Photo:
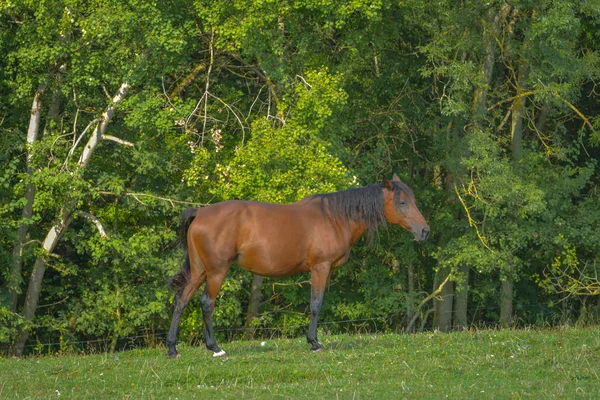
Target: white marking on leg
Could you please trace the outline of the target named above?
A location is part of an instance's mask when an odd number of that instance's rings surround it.
[[[226,352],[222,350],[218,352],[214,352],[213,357],[221,357],[226,355]]]

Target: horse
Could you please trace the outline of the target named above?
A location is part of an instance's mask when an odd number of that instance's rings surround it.
[[[311,277],[310,319],[307,338],[313,352],[321,351],[323,347],[317,339],[317,325],[326,287],[333,271],[348,260],[351,248],[365,232],[370,236],[377,232],[379,225],[386,222],[399,226],[412,233],[417,241],[425,241],[431,230],[417,207],[413,191],[394,174],[392,180],[385,179],[382,183],[325,194],[312,195],[292,204],[279,204],[234,200],[221,202],[197,209],[188,209],[182,212],[180,239],[185,250],[185,258],[181,271],[171,279],[171,285],[177,290],[171,324],[166,340],[169,358],[179,358],[176,347],[180,318],[190,300],[204,282],[206,283],[200,299],[204,323],[206,347],[213,352],[214,357],[226,357],[226,353],[217,345],[213,330],[212,315],[216,299],[228,271],[234,260],[247,271],[266,277],[280,277],[309,272]]]

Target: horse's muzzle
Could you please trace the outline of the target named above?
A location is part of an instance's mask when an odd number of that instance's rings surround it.
[[[420,235],[415,235],[417,241],[419,241],[419,242],[427,240],[429,236],[430,232],[430,231],[429,227],[425,227],[421,230]]]
[[[429,239],[429,228],[423,228],[423,232],[422,230],[421,235],[423,238],[423,240],[427,240],[428,237]]]

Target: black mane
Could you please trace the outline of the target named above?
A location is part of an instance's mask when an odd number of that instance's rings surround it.
[[[379,225],[387,222],[384,209],[383,184],[375,184],[359,188],[353,188],[337,192],[315,195],[314,198],[320,198],[322,211],[325,217],[327,209],[334,220],[340,219],[345,220],[349,220],[364,223],[367,229],[368,239],[371,240],[374,233],[377,234]]]

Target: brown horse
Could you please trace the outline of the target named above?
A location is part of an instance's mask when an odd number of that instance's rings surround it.
[[[366,232],[370,235],[377,231],[378,225],[385,222],[400,226],[413,234],[416,240],[423,241],[429,236],[429,227],[415,204],[415,198],[411,189],[394,174],[392,181],[385,179],[384,183],[327,194],[310,196],[298,202],[284,205],[245,201],[226,201],[198,209],[187,209],[182,214],[181,240],[187,237],[186,258],[181,272],[172,278],[171,282],[178,290],[174,302],[174,309],[171,326],[167,337],[168,357],[179,357],[176,346],[180,318],[185,308],[202,283],[207,282],[200,298],[204,321],[206,345],[218,358],[226,355],[216,343],[212,323],[212,314],[217,296],[232,262],[237,261],[240,266],[255,274],[272,277],[286,276],[306,272],[311,274],[310,322],[307,337],[313,352],[323,349],[317,339],[317,322],[323,299],[324,292],[333,270],[347,262],[352,245]]]

